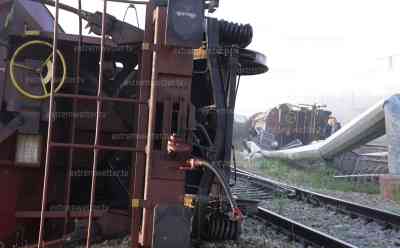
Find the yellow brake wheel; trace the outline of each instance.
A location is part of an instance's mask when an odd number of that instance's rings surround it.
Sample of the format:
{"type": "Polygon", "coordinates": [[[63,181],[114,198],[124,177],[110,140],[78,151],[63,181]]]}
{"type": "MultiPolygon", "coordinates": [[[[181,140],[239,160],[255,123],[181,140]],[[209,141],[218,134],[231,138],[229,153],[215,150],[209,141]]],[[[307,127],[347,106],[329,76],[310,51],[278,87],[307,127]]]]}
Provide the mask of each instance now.
{"type": "MultiPolygon", "coordinates": [[[[53,83],[58,83],[53,81],[53,70],[52,53],[42,62],[40,68],[36,68],[18,63],[16,62],[20,54],[26,49],[35,49],[35,46],[45,46],[50,48],[54,47],[50,43],[43,41],[37,40],[33,40],[25,43],[18,48],[14,53],[10,61],[9,65],[10,69],[9,69],[11,81],[16,90],[23,95],[31,99],[40,100],[48,98],[50,94],[49,90],[47,89],[47,85],[53,83]],[[37,95],[30,92],[23,88],[21,83],[16,79],[16,73],[15,68],[26,70],[39,75],[43,91],[43,95],[37,95]],[[45,68],[46,75],[43,74],[45,68]]],[[[57,86],[54,86],[54,93],[58,92],[62,87],[66,79],[67,71],[65,59],[61,52],[57,49],[57,56],[61,62],[61,69],[62,75],[60,76],[61,80],[59,81],[57,86]]]]}

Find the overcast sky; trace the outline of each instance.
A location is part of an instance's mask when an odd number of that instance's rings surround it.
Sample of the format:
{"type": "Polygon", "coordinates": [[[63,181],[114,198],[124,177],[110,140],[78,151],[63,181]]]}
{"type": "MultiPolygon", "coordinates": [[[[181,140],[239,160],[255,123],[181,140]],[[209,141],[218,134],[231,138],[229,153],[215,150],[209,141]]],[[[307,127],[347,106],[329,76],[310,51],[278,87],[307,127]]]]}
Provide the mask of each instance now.
{"type": "MultiPolygon", "coordinates": [[[[328,96],[356,96],[369,95],[386,96],[397,92],[400,85],[400,14],[400,2],[396,0],[254,0],[243,1],[235,0],[220,0],[221,6],[213,16],[231,21],[253,24],[255,36],[250,48],[265,53],[270,71],[264,75],[242,78],[237,105],[237,113],[249,115],[266,109],[282,102],[303,103],[323,102],[328,96]]],[[[60,20],[66,31],[72,32],[77,22],[76,16],[62,12],[60,20]]],[[[102,0],[83,0],[83,8],[90,11],[102,10],[102,0]]],[[[127,5],[110,3],[110,13],[122,19],[127,5]]],[[[130,10],[127,17],[128,22],[136,23],[134,11],[130,10]]],[[[143,28],[143,8],[139,8],[140,24],[143,28]]],[[[76,0],[64,0],[63,3],[74,5],[76,0]]]]}

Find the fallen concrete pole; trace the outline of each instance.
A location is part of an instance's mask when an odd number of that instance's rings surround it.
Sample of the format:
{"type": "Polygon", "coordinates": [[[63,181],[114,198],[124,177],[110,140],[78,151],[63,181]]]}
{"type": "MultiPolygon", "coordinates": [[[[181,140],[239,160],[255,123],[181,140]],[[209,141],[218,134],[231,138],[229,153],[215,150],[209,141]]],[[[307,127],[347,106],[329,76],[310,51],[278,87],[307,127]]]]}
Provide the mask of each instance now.
{"type": "MultiPolygon", "coordinates": [[[[262,155],[267,158],[272,158],[288,160],[312,160],[331,159],[358,146],[371,141],[385,134],[385,105],[388,104],[386,115],[390,113],[396,113],[394,109],[400,109],[400,106],[395,104],[400,104],[400,95],[395,95],[387,99],[381,101],[366,111],[346,125],[341,129],[326,140],[320,142],[305,146],[291,149],[275,151],[261,151],[262,155]]],[[[395,115],[391,114],[389,119],[391,123],[390,127],[399,131],[400,129],[399,124],[395,125],[394,124],[400,122],[400,114],[395,115]]],[[[388,141],[391,143],[396,141],[399,145],[398,135],[394,135],[394,137],[388,141]]],[[[392,159],[397,161],[400,156],[398,153],[396,157],[392,159]]],[[[400,168],[399,164],[393,167],[400,168]]],[[[391,173],[396,171],[390,170],[391,173]]]]}
{"type": "Polygon", "coordinates": [[[332,159],[342,154],[351,150],[356,147],[369,142],[387,133],[388,149],[389,147],[388,162],[389,174],[380,176],[381,193],[385,199],[397,199],[400,194],[400,93],[381,101],[363,113],[326,140],[313,144],[301,147],[285,150],[271,151],[260,150],[256,152],[267,158],[283,159],[292,161],[307,160],[321,160],[332,159]]]}

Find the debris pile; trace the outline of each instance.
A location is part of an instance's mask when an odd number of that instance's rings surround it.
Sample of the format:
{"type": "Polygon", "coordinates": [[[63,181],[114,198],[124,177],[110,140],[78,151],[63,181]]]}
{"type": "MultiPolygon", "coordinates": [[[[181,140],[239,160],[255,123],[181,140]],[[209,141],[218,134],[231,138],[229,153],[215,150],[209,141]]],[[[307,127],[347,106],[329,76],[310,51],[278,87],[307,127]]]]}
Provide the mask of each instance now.
{"type": "Polygon", "coordinates": [[[260,146],[263,150],[270,150],[287,149],[309,144],[314,141],[326,139],[341,128],[341,124],[336,120],[331,111],[325,109],[326,105],[305,105],[307,104],[296,105],[285,103],[273,108],[266,112],[253,115],[249,120],[250,131],[249,140],[254,142],[260,146]]]}

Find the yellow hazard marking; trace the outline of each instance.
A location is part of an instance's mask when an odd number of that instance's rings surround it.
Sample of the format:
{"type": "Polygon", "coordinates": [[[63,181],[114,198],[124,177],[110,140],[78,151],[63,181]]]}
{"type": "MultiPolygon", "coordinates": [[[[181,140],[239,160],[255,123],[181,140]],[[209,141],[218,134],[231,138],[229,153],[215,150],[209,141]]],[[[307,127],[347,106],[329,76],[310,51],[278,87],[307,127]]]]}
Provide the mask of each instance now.
{"type": "Polygon", "coordinates": [[[184,206],[188,208],[194,208],[195,206],[194,201],[194,197],[192,196],[185,196],[184,199],[184,206]]]}
{"type": "Polygon", "coordinates": [[[140,199],[132,199],[132,208],[140,208],[140,199]]]}
{"type": "Polygon", "coordinates": [[[150,48],[150,44],[146,42],[145,42],[143,43],[142,44],[142,50],[149,50],[150,48]]]}
{"type": "Polygon", "coordinates": [[[26,30],[24,33],[24,35],[29,36],[38,36],[40,35],[40,31],[36,30],[26,30]]]}
{"type": "Polygon", "coordinates": [[[198,49],[194,49],[193,55],[194,53],[194,59],[196,60],[203,59],[207,59],[208,55],[207,56],[207,52],[204,48],[200,48],[198,49]]]}

